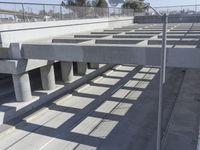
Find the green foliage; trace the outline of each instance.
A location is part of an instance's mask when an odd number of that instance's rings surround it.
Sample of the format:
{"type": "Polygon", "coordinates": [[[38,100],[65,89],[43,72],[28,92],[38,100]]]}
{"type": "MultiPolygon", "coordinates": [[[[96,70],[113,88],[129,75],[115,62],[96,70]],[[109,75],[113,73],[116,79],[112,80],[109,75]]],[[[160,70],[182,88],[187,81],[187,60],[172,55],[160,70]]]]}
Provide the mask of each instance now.
{"type": "Polygon", "coordinates": [[[62,4],[62,5],[73,6],[78,6],[76,7],[84,6],[88,6],[89,4],[90,3],[86,0],[65,0],[67,1],[63,1],[62,4]]]}
{"type": "Polygon", "coordinates": [[[106,1],[104,0],[98,0],[97,5],[96,3],[96,7],[108,7],[108,5],[106,1]]]}
{"type": "Polygon", "coordinates": [[[144,0],[129,0],[125,1],[125,2],[122,6],[122,8],[134,9],[135,12],[144,12],[147,8],[147,7],[143,5],[145,4],[141,3],[145,1],[144,0]]]}

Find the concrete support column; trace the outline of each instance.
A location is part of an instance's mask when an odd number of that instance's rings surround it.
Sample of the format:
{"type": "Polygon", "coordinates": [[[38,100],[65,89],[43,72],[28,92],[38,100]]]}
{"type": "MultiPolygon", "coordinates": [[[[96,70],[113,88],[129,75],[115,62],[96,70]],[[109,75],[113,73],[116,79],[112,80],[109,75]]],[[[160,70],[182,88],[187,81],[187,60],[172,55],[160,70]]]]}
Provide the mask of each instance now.
{"type": "Polygon", "coordinates": [[[12,77],[14,86],[14,88],[16,99],[19,102],[24,102],[31,101],[32,99],[31,89],[29,75],[28,73],[22,73],[24,74],[20,74],[14,75],[13,73],[12,77]]]}
{"type": "Polygon", "coordinates": [[[85,75],[87,70],[87,63],[79,62],[77,62],[77,74],[80,75],[85,75]]]}
{"type": "Polygon", "coordinates": [[[88,64],[89,66],[88,65],[89,69],[98,69],[99,68],[99,64],[97,63],[90,63],[88,64]]]}
{"type": "Polygon", "coordinates": [[[55,81],[55,77],[54,68],[53,64],[51,65],[45,66],[41,68],[40,69],[42,84],[43,89],[46,90],[51,90],[55,89],[56,86],[55,81]]]}
{"type": "Polygon", "coordinates": [[[71,62],[61,62],[61,67],[62,81],[66,83],[72,81],[73,77],[73,63],[71,62]]]}

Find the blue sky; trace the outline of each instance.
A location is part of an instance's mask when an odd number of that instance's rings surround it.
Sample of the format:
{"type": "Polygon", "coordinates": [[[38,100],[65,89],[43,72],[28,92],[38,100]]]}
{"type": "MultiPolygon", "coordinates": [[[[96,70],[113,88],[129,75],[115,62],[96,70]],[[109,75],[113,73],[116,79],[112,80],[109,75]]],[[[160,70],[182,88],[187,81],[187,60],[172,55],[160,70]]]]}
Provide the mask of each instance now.
{"type": "MultiPolygon", "coordinates": [[[[152,6],[164,6],[179,5],[191,5],[195,4],[195,1],[199,4],[200,4],[200,0],[146,0],[147,2],[151,3],[152,6]]],[[[61,2],[63,0],[0,0],[0,2],[3,1],[18,2],[28,2],[43,3],[53,3],[57,4],[61,2]]]]}

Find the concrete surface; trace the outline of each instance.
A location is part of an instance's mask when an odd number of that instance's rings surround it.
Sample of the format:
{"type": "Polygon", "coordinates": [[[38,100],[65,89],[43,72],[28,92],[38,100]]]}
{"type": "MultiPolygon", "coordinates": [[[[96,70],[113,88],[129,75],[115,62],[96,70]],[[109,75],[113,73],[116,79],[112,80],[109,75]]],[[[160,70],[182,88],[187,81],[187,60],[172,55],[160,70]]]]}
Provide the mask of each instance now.
{"type": "MultiPolygon", "coordinates": [[[[127,150],[132,149],[145,150],[155,150],[156,130],[156,119],[158,99],[157,90],[158,92],[159,69],[152,67],[147,67],[128,65],[120,65],[108,71],[76,90],[57,99],[48,105],[22,119],[14,128],[12,123],[8,124],[9,127],[3,126],[8,129],[0,134],[0,149],[28,149],[32,150],[43,149],[73,150],[78,149],[86,150],[90,149],[107,150],[113,149],[118,150],[127,150]]],[[[198,83],[190,83],[190,77],[196,77],[199,81],[199,71],[191,70],[176,69],[168,68],[167,75],[164,98],[164,105],[163,132],[166,131],[170,133],[170,129],[181,129],[181,124],[172,119],[175,114],[178,117],[189,115],[197,115],[196,113],[190,114],[187,110],[182,114],[178,108],[187,107],[193,97],[197,97],[193,93],[193,87],[197,92],[200,88],[198,83]],[[181,98],[187,98],[187,105],[181,98]],[[188,93],[188,87],[191,89],[188,93]],[[188,96],[192,94],[192,97],[188,96]],[[170,125],[173,122],[173,126],[170,125]]],[[[177,136],[176,141],[179,141],[183,147],[187,147],[190,143],[177,136]]],[[[193,129],[191,125],[198,122],[197,118],[194,122],[188,121],[187,126],[182,129],[186,130],[193,129]]],[[[173,143],[168,143],[169,147],[179,147],[173,143]]],[[[193,132],[192,137],[197,136],[199,132],[193,132]]],[[[181,134],[184,136],[188,135],[186,131],[181,134]]],[[[199,107],[196,104],[196,111],[199,107]]]]}

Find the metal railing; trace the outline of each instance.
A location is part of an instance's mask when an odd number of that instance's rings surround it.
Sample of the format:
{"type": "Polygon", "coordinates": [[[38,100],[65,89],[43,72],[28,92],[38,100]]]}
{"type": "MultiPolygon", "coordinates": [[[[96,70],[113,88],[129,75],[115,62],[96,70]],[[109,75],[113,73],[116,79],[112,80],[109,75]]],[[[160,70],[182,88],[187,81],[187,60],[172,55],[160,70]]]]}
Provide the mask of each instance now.
{"type": "Polygon", "coordinates": [[[0,21],[1,23],[10,22],[25,22],[46,21],[64,20],[75,19],[81,19],[94,18],[98,18],[114,16],[133,16],[133,9],[112,8],[112,7],[107,8],[93,7],[80,7],[68,6],[64,6],[57,4],[49,4],[29,3],[25,3],[5,2],[0,2],[0,21]]]}

